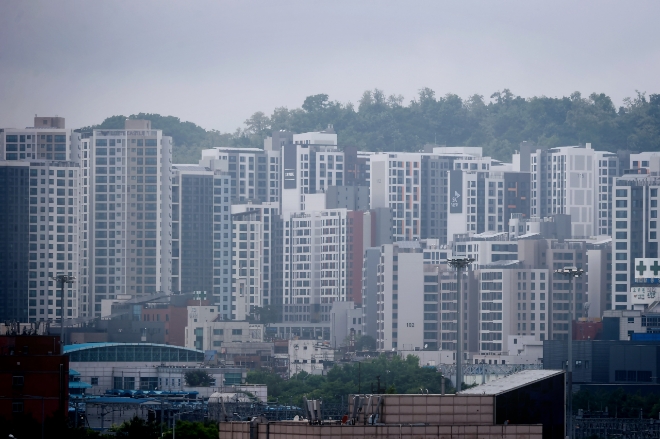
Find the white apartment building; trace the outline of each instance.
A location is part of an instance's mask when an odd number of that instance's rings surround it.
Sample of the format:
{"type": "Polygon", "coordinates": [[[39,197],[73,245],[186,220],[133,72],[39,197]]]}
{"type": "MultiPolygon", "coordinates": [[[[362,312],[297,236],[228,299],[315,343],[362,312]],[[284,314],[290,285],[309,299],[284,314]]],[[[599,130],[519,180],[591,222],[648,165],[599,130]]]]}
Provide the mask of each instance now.
{"type": "Polygon", "coordinates": [[[232,265],[231,269],[232,277],[232,301],[231,318],[241,320],[253,312],[255,307],[262,307],[273,304],[273,296],[275,289],[273,274],[274,260],[278,255],[274,252],[277,247],[275,231],[273,229],[274,223],[278,220],[279,203],[269,203],[253,204],[239,204],[231,206],[232,220],[232,265]],[[242,303],[243,307],[239,309],[242,303]]]}
{"type": "Polygon", "coordinates": [[[346,219],[348,210],[344,209],[329,209],[320,211],[308,211],[285,214],[283,239],[284,251],[284,272],[283,276],[284,288],[283,297],[284,321],[329,322],[330,305],[336,301],[346,301],[347,279],[346,219]]]}
{"type": "Polygon", "coordinates": [[[536,151],[531,153],[532,195],[531,217],[546,217],[556,214],[564,214],[571,215],[572,231],[572,236],[576,238],[588,237],[597,234],[596,227],[597,222],[596,199],[598,192],[596,188],[599,177],[598,155],[587,142],[586,147],[568,146],[536,151]]]}
{"type": "Polygon", "coordinates": [[[324,192],[330,186],[342,186],[345,180],[344,153],[337,148],[337,136],[331,128],[321,132],[313,132],[293,135],[293,143],[285,144],[281,147],[281,175],[282,205],[281,210],[285,215],[289,212],[308,210],[320,210],[325,208],[325,201],[324,192]]]}
{"type": "Polygon", "coordinates": [[[479,290],[479,354],[500,354],[514,348],[508,344],[512,335],[532,336],[537,340],[547,340],[549,335],[550,307],[551,300],[550,293],[549,269],[495,268],[484,267],[477,272],[480,281],[479,290]]]}
{"type": "Polygon", "coordinates": [[[651,172],[660,172],[660,153],[656,152],[641,152],[639,153],[631,153],[629,159],[629,169],[636,172],[641,171],[643,168],[651,172]]]}
{"type": "Polygon", "coordinates": [[[422,184],[421,171],[422,153],[378,153],[370,156],[371,179],[370,184],[370,196],[371,208],[390,208],[392,213],[393,239],[397,241],[422,239],[422,184]]]}
{"type": "Polygon", "coordinates": [[[379,350],[386,351],[394,349],[411,350],[423,348],[425,319],[420,322],[420,317],[424,316],[426,310],[433,315],[429,322],[437,325],[438,306],[436,292],[435,303],[426,305],[424,299],[424,272],[423,255],[419,242],[404,241],[393,244],[388,244],[381,246],[380,261],[377,268],[378,284],[377,300],[376,304],[377,346],[379,350]]]}
{"type": "Polygon", "coordinates": [[[151,122],[144,120],[127,120],[123,130],[94,130],[90,138],[83,140],[83,220],[88,229],[83,231],[84,266],[82,276],[82,284],[87,286],[87,294],[83,297],[82,316],[100,316],[102,299],[112,299],[117,295],[129,295],[135,297],[160,291],[171,292],[172,228],[172,161],[172,138],[162,135],[162,131],[151,129],[151,122]]]}
{"type": "Polygon", "coordinates": [[[212,149],[202,150],[202,157],[199,163],[214,170],[225,172],[232,177],[231,199],[233,203],[244,203],[249,201],[280,202],[280,150],[265,150],[257,148],[245,148],[217,147],[212,149]]]}
{"type": "Polygon", "coordinates": [[[501,264],[518,261],[518,246],[517,241],[510,239],[508,232],[485,232],[479,234],[469,235],[471,234],[455,235],[455,240],[453,246],[453,255],[456,257],[467,257],[475,259],[470,268],[475,269],[481,266],[487,266],[493,264],[501,264]]]}
{"type": "Polygon", "coordinates": [[[81,166],[80,134],[64,128],[64,118],[34,117],[34,127],[20,129],[0,128],[0,173],[2,177],[2,190],[8,196],[3,198],[2,239],[4,249],[1,253],[2,276],[5,286],[1,305],[5,319],[15,319],[22,322],[57,320],[61,314],[60,308],[61,302],[60,289],[51,278],[60,273],[76,276],[79,281],[65,286],[65,318],[78,318],[82,286],[80,282],[81,250],[80,246],[81,204],[81,166]]]}

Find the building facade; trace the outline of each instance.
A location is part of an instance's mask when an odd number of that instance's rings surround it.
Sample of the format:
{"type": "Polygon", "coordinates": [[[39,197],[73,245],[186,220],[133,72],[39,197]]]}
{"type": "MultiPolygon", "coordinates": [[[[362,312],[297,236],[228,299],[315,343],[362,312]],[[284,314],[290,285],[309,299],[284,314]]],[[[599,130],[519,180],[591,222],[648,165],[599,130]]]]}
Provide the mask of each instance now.
{"type": "MultiPolygon", "coordinates": [[[[34,127],[22,129],[0,129],[0,177],[3,181],[0,196],[3,200],[2,219],[0,230],[6,244],[0,252],[3,289],[1,312],[6,318],[26,322],[57,320],[60,316],[61,291],[51,278],[60,273],[79,277],[82,252],[80,241],[82,221],[81,166],[80,134],[64,129],[64,118],[35,117],[34,127]]],[[[65,317],[75,319],[79,314],[81,283],[66,284],[65,317]]]]}
{"type": "Polygon", "coordinates": [[[172,161],[172,138],[162,135],[162,131],[151,129],[151,121],[127,120],[123,130],[95,130],[88,139],[83,140],[83,190],[87,199],[84,203],[83,220],[88,227],[83,236],[83,249],[85,265],[82,277],[87,289],[82,311],[83,316],[100,316],[102,299],[110,299],[119,294],[137,296],[154,293],[158,291],[170,292],[172,277],[172,161]]]}

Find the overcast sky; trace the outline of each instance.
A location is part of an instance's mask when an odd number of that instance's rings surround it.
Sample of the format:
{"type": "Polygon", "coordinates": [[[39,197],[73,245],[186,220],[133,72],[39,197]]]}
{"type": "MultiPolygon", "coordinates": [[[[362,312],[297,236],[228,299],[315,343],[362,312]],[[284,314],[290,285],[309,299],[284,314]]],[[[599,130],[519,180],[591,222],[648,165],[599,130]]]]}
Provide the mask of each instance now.
{"type": "Polygon", "coordinates": [[[0,5],[0,127],[22,127],[31,125],[34,114],[66,116],[69,129],[100,122],[107,116],[147,112],[178,116],[212,130],[233,131],[256,110],[270,114],[275,107],[299,108],[307,95],[324,93],[341,102],[357,102],[366,89],[380,88],[387,94],[402,94],[407,102],[415,98],[419,88],[430,87],[439,95],[452,92],[464,97],[477,93],[486,97],[507,87],[519,96],[563,96],[579,90],[584,95],[603,91],[618,104],[637,90],[657,94],[660,68],[660,1],[449,1],[244,1],[71,1],[1,0],[0,5]]]}

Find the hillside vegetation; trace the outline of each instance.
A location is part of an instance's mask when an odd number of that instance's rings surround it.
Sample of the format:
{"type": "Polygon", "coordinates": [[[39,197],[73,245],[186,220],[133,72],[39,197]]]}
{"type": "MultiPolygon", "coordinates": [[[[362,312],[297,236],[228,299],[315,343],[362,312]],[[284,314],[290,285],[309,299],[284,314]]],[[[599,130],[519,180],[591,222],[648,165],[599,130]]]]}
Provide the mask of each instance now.
{"type": "MultiPolygon", "coordinates": [[[[299,109],[278,108],[269,116],[259,110],[246,120],[244,126],[231,133],[223,133],[213,130],[207,131],[191,122],[183,122],[177,117],[141,113],[127,117],[150,119],[153,127],[174,138],[174,163],[197,163],[201,149],[219,146],[262,147],[264,138],[274,130],[284,129],[299,132],[322,130],[332,123],[342,145],[353,145],[363,150],[380,151],[416,151],[430,143],[451,146],[483,146],[485,154],[508,161],[520,142],[529,141],[544,146],[576,145],[590,142],[597,150],[660,151],[660,94],[637,93],[635,97],[626,99],[618,109],[607,95],[594,93],[585,98],[578,92],[562,98],[539,97],[525,98],[515,95],[507,89],[493,93],[487,101],[480,94],[464,99],[454,94],[437,97],[432,89],[423,88],[415,99],[405,104],[402,96],[388,95],[378,89],[364,92],[357,105],[329,100],[329,95],[321,94],[307,97],[299,109]]],[[[111,116],[97,126],[83,128],[123,128],[124,116],[111,116]]]]}

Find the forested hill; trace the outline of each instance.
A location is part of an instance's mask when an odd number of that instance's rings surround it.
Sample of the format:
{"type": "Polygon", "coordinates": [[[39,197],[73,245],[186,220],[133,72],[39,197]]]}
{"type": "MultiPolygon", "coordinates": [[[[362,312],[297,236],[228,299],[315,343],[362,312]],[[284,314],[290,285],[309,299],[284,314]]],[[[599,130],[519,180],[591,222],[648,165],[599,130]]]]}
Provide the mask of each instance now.
{"type": "MultiPolygon", "coordinates": [[[[420,91],[417,97],[406,105],[401,96],[388,96],[380,90],[366,91],[356,105],[329,100],[329,95],[321,94],[307,97],[301,107],[296,109],[276,108],[270,116],[258,111],[245,121],[245,126],[232,133],[205,130],[191,122],[181,122],[177,117],[154,114],[136,114],[128,117],[150,119],[154,127],[173,137],[175,144],[174,163],[196,163],[200,156],[200,149],[216,146],[263,146],[263,139],[274,130],[286,129],[295,132],[320,131],[332,123],[342,145],[354,145],[364,150],[379,151],[416,151],[429,143],[451,146],[463,145],[484,147],[485,154],[507,161],[522,141],[530,141],[543,146],[575,145],[590,142],[595,149],[614,151],[622,149],[633,151],[660,151],[660,94],[637,93],[635,97],[625,99],[618,109],[607,95],[594,93],[584,98],[578,91],[567,97],[557,98],[539,97],[525,98],[512,94],[508,89],[492,94],[488,100],[478,94],[465,99],[453,94],[437,97],[432,90],[425,88],[420,91]]],[[[122,128],[125,116],[112,116],[94,128],[122,128]]]]}

